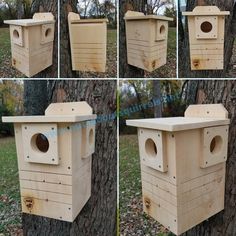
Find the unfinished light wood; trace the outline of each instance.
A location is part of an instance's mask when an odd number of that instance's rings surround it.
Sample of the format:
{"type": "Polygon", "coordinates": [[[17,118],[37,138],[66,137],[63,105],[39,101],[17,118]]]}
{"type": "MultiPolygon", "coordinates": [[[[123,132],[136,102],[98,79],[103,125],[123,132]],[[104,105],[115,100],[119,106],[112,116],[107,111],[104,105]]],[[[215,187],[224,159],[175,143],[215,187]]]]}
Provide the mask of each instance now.
{"type": "Polygon", "coordinates": [[[52,65],[53,53],[53,43],[54,39],[55,23],[54,16],[50,13],[34,13],[33,19],[11,20],[7,20],[3,22],[10,25],[11,48],[12,56],[12,66],[24,74],[28,77],[31,77],[36,74],[42,71],[52,65]]]}
{"type": "Polygon", "coordinates": [[[188,26],[189,32],[190,50],[191,70],[224,70],[224,44],[225,22],[225,16],[231,13],[228,11],[220,11],[219,7],[213,6],[196,6],[192,12],[183,12],[183,16],[188,16],[188,26]]]}
{"type": "Polygon", "coordinates": [[[126,30],[127,51],[128,63],[129,64],[145,70],[151,72],[160,67],[166,64],[167,52],[168,26],[168,21],[172,21],[174,19],[168,17],[152,15],[145,15],[140,12],[129,11],[125,14],[126,30]]]}
{"type": "Polygon", "coordinates": [[[224,198],[225,178],[229,124],[228,113],[221,103],[211,105],[193,105],[188,108],[185,113],[186,117],[178,118],[165,118],[127,121],[128,126],[129,125],[138,127],[139,150],[141,162],[141,169],[143,200],[143,207],[144,211],[162,224],[171,231],[177,235],[181,234],[224,209],[224,198]],[[145,159],[149,154],[145,147],[145,142],[151,138],[156,146],[155,150],[156,156],[155,162],[147,163],[145,159]],[[165,160],[166,170],[164,171],[156,166],[161,160],[157,153],[164,155],[161,157],[165,160]],[[217,140],[212,144],[213,137],[221,137],[217,140]]]}
{"type": "Polygon", "coordinates": [[[80,19],[80,15],[70,12],[68,15],[69,30],[70,38],[71,54],[72,66],[72,70],[79,71],[104,72],[106,71],[106,64],[107,30],[107,25],[108,19],[80,19]]]}
{"type": "Polygon", "coordinates": [[[75,219],[91,196],[91,169],[92,157],[95,147],[95,122],[96,116],[92,114],[92,109],[86,102],[77,102],[75,103],[68,103],[50,104],[45,112],[45,116],[15,117],[3,117],[3,122],[14,122],[17,153],[21,192],[22,206],[22,212],[67,221],[71,222],[75,219]],[[34,136],[42,133],[48,139],[48,145],[45,151],[45,144],[38,148],[41,142],[37,143],[34,136]]]}

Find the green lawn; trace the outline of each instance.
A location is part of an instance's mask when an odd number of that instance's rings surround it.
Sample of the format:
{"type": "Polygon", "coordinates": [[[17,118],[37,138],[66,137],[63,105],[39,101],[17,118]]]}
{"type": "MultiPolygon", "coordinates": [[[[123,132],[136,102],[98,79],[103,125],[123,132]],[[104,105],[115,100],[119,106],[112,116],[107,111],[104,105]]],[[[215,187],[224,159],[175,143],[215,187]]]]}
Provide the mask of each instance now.
{"type": "Polygon", "coordinates": [[[120,229],[121,235],[127,235],[164,236],[171,235],[166,229],[153,219],[144,214],[142,210],[142,195],[141,184],[140,165],[139,156],[137,135],[121,135],[120,138],[120,229]]]}
{"type": "Polygon", "coordinates": [[[9,28],[0,28],[0,64],[2,63],[6,55],[9,55],[11,53],[11,49],[10,40],[9,28]]]}
{"type": "Polygon", "coordinates": [[[20,200],[19,183],[18,176],[17,161],[15,143],[14,138],[0,138],[0,235],[3,234],[4,236],[11,235],[18,235],[21,227],[21,211],[20,200]]]}

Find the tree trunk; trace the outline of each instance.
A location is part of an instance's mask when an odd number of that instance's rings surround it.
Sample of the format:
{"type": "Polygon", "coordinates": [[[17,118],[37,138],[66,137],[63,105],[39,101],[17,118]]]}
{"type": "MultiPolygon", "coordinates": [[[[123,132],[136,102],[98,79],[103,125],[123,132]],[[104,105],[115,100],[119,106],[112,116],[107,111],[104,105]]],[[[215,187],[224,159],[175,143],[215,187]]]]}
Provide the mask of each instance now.
{"type": "Polygon", "coordinates": [[[79,77],[79,72],[73,71],[72,70],[71,54],[70,45],[69,33],[68,20],[68,14],[69,12],[73,12],[77,13],[77,0],[60,0],[60,77],[63,78],[75,78],[79,77]]]}
{"type": "Polygon", "coordinates": [[[44,112],[48,105],[47,90],[47,81],[45,80],[25,80],[24,83],[24,114],[27,115],[44,115],[44,112]]]}
{"type": "Polygon", "coordinates": [[[55,24],[55,33],[54,37],[53,54],[53,62],[52,66],[51,66],[34,76],[32,77],[37,78],[58,78],[58,1],[56,0],[50,0],[52,1],[44,0],[33,0],[31,9],[32,13],[32,15],[37,12],[51,12],[54,16],[56,21],[55,24]]]}
{"type": "Polygon", "coordinates": [[[145,6],[147,1],[143,0],[120,0],[119,3],[119,36],[119,55],[120,53],[119,62],[119,74],[120,78],[143,78],[144,76],[144,70],[138,68],[127,64],[127,52],[126,41],[125,24],[125,20],[123,19],[125,15],[125,13],[129,10],[143,12],[145,12],[145,6]]]}
{"type": "Polygon", "coordinates": [[[157,118],[162,117],[162,110],[161,95],[162,94],[161,91],[161,87],[160,80],[153,80],[153,99],[160,102],[160,105],[155,105],[154,108],[154,117],[157,118]]]}
{"type": "MultiPolygon", "coordinates": [[[[182,78],[221,78],[225,77],[227,72],[229,69],[230,60],[232,55],[234,40],[236,29],[234,23],[236,19],[236,4],[231,0],[216,0],[218,1],[210,0],[205,0],[204,2],[196,0],[187,1],[186,11],[192,11],[196,5],[200,4],[201,5],[215,5],[220,8],[221,11],[230,11],[230,16],[226,16],[225,29],[225,36],[224,59],[224,70],[215,70],[195,71],[191,71],[190,60],[189,38],[188,31],[187,20],[187,16],[185,19],[185,25],[183,25],[182,20],[182,14],[179,10],[179,77],[182,78]]],[[[181,10],[179,5],[178,9],[181,10]]],[[[180,4],[180,1],[177,3],[180,4]]]]}
{"type": "MultiPolygon", "coordinates": [[[[92,167],[92,192],[91,197],[74,222],[70,223],[33,215],[23,214],[23,225],[24,235],[31,236],[86,236],[90,235],[93,236],[98,235],[111,236],[116,235],[116,220],[117,170],[117,137],[116,114],[116,81],[100,81],[96,80],[90,81],[67,81],[55,80],[49,82],[48,89],[43,91],[48,94],[48,98],[50,102],[60,102],[87,101],[92,106],[93,110],[98,116],[96,128],[96,145],[95,152],[93,156],[92,167]]],[[[26,104],[30,105],[31,97],[27,96],[26,100],[26,104]]],[[[28,94],[28,87],[25,87],[25,94],[28,94]]],[[[35,100],[40,103],[39,99],[35,100]]]]}
{"type": "MultiPolygon", "coordinates": [[[[192,93],[195,93],[195,104],[207,104],[222,103],[226,108],[229,112],[229,116],[231,120],[229,135],[228,158],[227,162],[226,175],[225,203],[225,210],[212,217],[208,220],[190,230],[183,235],[188,236],[231,236],[236,235],[236,204],[236,177],[235,173],[236,161],[236,145],[235,147],[236,139],[236,105],[235,107],[236,99],[236,82],[227,80],[221,81],[220,80],[216,81],[203,80],[198,82],[197,89],[192,93]]],[[[195,87],[195,81],[189,81],[190,86],[193,82],[195,87]]]]}

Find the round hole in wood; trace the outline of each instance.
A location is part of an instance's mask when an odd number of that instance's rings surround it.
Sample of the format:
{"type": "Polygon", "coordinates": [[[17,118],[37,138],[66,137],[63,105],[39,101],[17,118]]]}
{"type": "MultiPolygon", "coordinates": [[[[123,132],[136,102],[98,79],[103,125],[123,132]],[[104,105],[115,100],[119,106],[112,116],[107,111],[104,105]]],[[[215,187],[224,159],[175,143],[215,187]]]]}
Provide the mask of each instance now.
{"type": "Polygon", "coordinates": [[[213,27],[211,23],[207,21],[204,21],[201,25],[200,27],[201,29],[204,33],[208,33],[211,32],[211,31],[213,27]]]}
{"type": "Polygon", "coordinates": [[[94,137],[94,133],[93,129],[90,129],[89,134],[89,144],[92,145],[93,143],[94,137]]]}
{"type": "Polygon", "coordinates": [[[49,142],[46,136],[41,133],[38,133],[34,135],[33,136],[31,139],[31,145],[35,150],[45,153],[48,151],[49,147],[49,142]]]}
{"type": "Polygon", "coordinates": [[[45,37],[49,37],[50,36],[52,32],[51,28],[48,28],[45,32],[45,37]]]}
{"type": "Polygon", "coordinates": [[[13,32],[13,37],[18,39],[20,36],[19,37],[19,32],[15,29],[13,32]]]}
{"type": "Polygon", "coordinates": [[[155,158],[157,155],[157,147],[154,141],[150,138],[146,140],[145,145],[145,150],[147,154],[150,158],[155,158]]]}
{"type": "Polygon", "coordinates": [[[217,154],[221,151],[223,143],[223,140],[221,136],[215,136],[212,140],[210,144],[210,152],[213,154],[217,154]]]}
{"type": "Polygon", "coordinates": [[[161,25],[160,30],[160,34],[163,35],[165,34],[166,30],[165,26],[163,25],[161,25]]]}

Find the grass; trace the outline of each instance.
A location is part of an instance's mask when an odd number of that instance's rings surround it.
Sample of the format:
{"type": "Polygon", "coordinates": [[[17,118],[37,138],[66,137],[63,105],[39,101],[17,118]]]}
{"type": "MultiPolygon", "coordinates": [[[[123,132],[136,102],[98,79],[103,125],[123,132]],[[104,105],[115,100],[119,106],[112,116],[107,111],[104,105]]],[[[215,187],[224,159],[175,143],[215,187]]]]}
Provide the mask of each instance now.
{"type": "Polygon", "coordinates": [[[15,69],[11,66],[11,50],[10,35],[9,28],[0,28],[0,78],[20,78],[25,77],[24,75],[15,69]]]}
{"type": "Polygon", "coordinates": [[[160,236],[164,236],[171,235],[171,233],[153,219],[145,214],[142,210],[142,193],[141,182],[140,163],[139,156],[137,135],[121,135],[120,138],[120,196],[120,231],[122,236],[131,235],[160,236]]]}
{"type": "Polygon", "coordinates": [[[16,150],[14,138],[1,138],[0,141],[0,234],[3,234],[4,236],[13,235],[17,235],[16,231],[20,230],[21,224],[21,218],[20,199],[20,195],[18,175],[16,150]]]}
{"type": "Polygon", "coordinates": [[[167,56],[167,64],[159,68],[151,73],[147,73],[146,72],[145,77],[160,78],[176,78],[177,74],[176,73],[176,56],[177,58],[176,49],[177,51],[176,44],[176,28],[169,28],[168,37],[167,56]]]}

